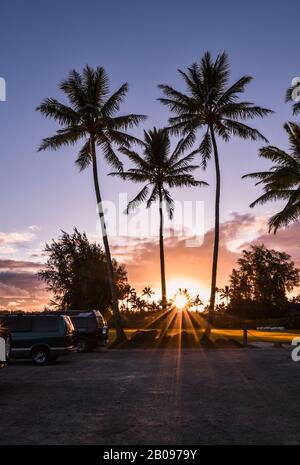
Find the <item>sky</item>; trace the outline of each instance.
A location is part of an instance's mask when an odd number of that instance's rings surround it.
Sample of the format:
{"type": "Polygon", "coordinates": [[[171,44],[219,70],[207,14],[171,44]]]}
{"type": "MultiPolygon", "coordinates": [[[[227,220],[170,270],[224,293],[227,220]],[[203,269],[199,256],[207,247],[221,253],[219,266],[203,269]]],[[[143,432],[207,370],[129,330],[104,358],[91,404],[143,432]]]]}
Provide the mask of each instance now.
{"type": "MultiPolygon", "coordinates": [[[[87,233],[92,240],[98,239],[97,220],[91,170],[79,173],[74,163],[76,148],[37,153],[37,148],[42,138],[54,134],[57,126],[34,110],[44,97],[63,98],[57,86],[73,67],[79,70],[87,64],[104,66],[110,78],[111,89],[115,90],[124,82],[128,82],[130,90],[120,113],[139,113],[148,115],[146,122],[131,133],[141,137],[143,129],[166,126],[169,113],[157,100],[161,95],[158,84],[166,83],[184,91],[184,86],[177,71],[200,59],[206,49],[215,55],[226,50],[230,58],[232,82],[245,74],[255,77],[243,96],[247,100],[274,110],[273,116],[252,122],[272,144],[287,149],[287,140],[281,125],[292,118],[291,106],[284,101],[285,92],[293,77],[300,75],[298,24],[300,5],[298,1],[274,2],[217,1],[213,2],[172,0],[145,2],[129,0],[108,2],[89,0],[82,2],[65,0],[48,2],[12,0],[1,4],[0,57],[0,76],[6,80],[7,100],[0,103],[0,196],[0,306],[7,308],[38,308],[50,300],[41,283],[36,280],[35,274],[45,260],[42,251],[45,242],[58,237],[61,229],[71,232],[74,226],[87,233]]],[[[226,144],[220,142],[222,182],[221,219],[221,251],[218,284],[224,285],[242,247],[261,240],[276,248],[289,251],[298,265],[298,234],[297,224],[274,237],[267,235],[266,220],[281,205],[271,204],[251,210],[248,205],[261,193],[251,180],[242,180],[241,176],[248,172],[268,168],[269,164],[257,157],[260,144],[236,139],[226,144]]],[[[167,277],[173,288],[184,281],[205,296],[208,291],[211,264],[214,188],[214,170],[211,162],[205,172],[198,170],[197,177],[208,182],[210,187],[174,190],[173,197],[179,201],[203,201],[203,244],[198,247],[186,248],[184,236],[166,237],[167,277]]],[[[113,254],[127,265],[130,283],[138,289],[149,283],[156,290],[159,285],[157,238],[153,236],[141,239],[112,237],[113,254]]],[[[130,199],[137,191],[137,187],[106,176],[111,170],[98,158],[103,199],[117,203],[119,193],[127,193],[130,199]]]]}

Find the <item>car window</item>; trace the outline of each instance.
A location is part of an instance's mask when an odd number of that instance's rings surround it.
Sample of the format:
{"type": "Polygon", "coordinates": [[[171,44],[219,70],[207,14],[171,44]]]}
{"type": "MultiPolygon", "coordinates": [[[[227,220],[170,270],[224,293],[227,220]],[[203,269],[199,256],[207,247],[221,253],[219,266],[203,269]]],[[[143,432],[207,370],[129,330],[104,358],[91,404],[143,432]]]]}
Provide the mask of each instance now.
{"type": "Polygon", "coordinates": [[[75,328],[77,329],[81,329],[92,330],[97,329],[97,326],[96,321],[94,317],[71,317],[72,322],[75,328]]]}
{"type": "Polygon", "coordinates": [[[58,318],[50,316],[41,316],[43,317],[36,318],[34,319],[34,323],[33,325],[34,331],[41,332],[53,332],[58,331],[59,327],[58,326],[58,318]]]}
{"type": "Polygon", "coordinates": [[[12,332],[30,332],[32,329],[32,318],[28,317],[9,317],[5,319],[5,326],[12,332]]]}

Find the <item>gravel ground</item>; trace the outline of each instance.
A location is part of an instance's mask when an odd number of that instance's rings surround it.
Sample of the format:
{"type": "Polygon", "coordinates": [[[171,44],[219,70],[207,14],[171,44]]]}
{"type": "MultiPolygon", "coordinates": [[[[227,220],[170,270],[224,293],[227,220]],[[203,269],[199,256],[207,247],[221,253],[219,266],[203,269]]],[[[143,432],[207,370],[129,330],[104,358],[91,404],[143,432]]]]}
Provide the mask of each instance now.
{"type": "Polygon", "coordinates": [[[291,362],[290,349],[259,349],[211,350],[184,350],[180,353],[175,350],[105,350],[88,354],[74,354],[47,367],[35,367],[29,362],[14,362],[7,368],[0,371],[0,444],[77,444],[132,445],[245,444],[300,444],[300,363],[291,362]]]}

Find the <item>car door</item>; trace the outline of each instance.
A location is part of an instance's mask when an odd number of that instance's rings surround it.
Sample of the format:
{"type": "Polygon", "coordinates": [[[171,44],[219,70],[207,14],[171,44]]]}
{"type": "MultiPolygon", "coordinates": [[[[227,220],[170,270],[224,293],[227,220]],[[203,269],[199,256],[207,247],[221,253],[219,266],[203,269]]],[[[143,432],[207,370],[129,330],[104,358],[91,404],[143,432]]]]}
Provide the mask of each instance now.
{"type": "Polygon", "coordinates": [[[5,322],[10,332],[11,336],[11,353],[13,357],[19,357],[26,356],[29,354],[32,343],[32,318],[28,316],[16,316],[14,317],[8,317],[5,322]]]}
{"type": "Polygon", "coordinates": [[[47,345],[50,349],[59,346],[61,342],[60,340],[59,325],[59,318],[55,316],[51,316],[41,315],[42,316],[35,317],[33,321],[33,337],[35,345],[41,344],[43,345],[47,345]]]}

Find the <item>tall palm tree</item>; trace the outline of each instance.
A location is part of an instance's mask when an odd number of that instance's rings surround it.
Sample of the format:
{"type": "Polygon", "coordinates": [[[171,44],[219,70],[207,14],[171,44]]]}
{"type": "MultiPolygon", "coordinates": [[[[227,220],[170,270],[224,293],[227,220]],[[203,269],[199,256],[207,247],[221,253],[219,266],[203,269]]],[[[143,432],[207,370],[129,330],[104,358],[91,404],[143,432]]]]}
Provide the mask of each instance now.
{"type": "Polygon", "coordinates": [[[244,76],[229,86],[229,68],[228,57],[226,53],[219,54],[214,62],[210,53],[206,52],[200,62],[192,64],[186,71],[178,70],[187,88],[187,93],[183,93],[168,85],[159,85],[165,97],[159,99],[161,103],[167,106],[175,116],[169,118],[169,125],[168,129],[172,134],[184,136],[186,146],[192,146],[196,140],[196,134],[198,130],[205,130],[198,148],[202,157],[202,166],[205,170],[208,161],[213,153],[216,176],[215,211],[215,231],[213,255],[209,319],[212,323],[215,302],[219,240],[220,185],[221,181],[217,136],[224,141],[228,141],[231,136],[238,136],[244,139],[256,140],[261,139],[266,141],[265,137],[257,130],[245,124],[244,120],[267,116],[272,111],[256,106],[249,102],[243,101],[238,101],[239,94],[243,93],[247,84],[253,79],[249,76],[244,76]]]}
{"type": "Polygon", "coordinates": [[[273,230],[275,234],[277,229],[299,219],[300,217],[300,125],[295,123],[289,122],[283,126],[288,135],[290,146],[288,153],[274,146],[266,146],[260,149],[259,155],[275,163],[268,171],[251,173],[243,176],[243,178],[251,178],[258,179],[257,185],[262,184],[264,193],[249,206],[253,207],[259,204],[263,204],[269,201],[283,200],[287,202],[282,210],[271,217],[268,222],[270,231],[273,230]]]}
{"type": "Polygon", "coordinates": [[[79,151],[76,162],[81,171],[92,165],[94,185],[107,263],[109,281],[111,290],[113,311],[117,333],[117,338],[121,340],[125,338],[125,334],[122,328],[118,304],[117,292],[114,280],[111,256],[102,205],[102,199],[100,191],[97,164],[97,147],[101,148],[101,154],[107,162],[117,170],[122,170],[122,165],[113,148],[114,143],[126,146],[135,139],[124,131],[137,125],[140,121],[144,120],[146,116],[133,114],[117,116],[117,114],[128,90],[128,83],[123,84],[113,95],[109,91],[109,79],[103,67],[92,68],[86,65],[81,74],[73,69],[67,78],[59,85],[67,99],[67,105],[53,98],[46,98],[37,108],[44,116],[54,119],[61,127],[53,136],[43,139],[38,151],[49,149],[56,150],[64,146],[73,145],[79,142],[83,144],[79,151]]]}
{"type": "Polygon", "coordinates": [[[143,154],[141,155],[134,151],[123,146],[119,150],[129,157],[134,166],[127,171],[112,173],[111,174],[136,183],[145,183],[143,188],[127,206],[127,213],[134,209],[142,202],[146,201],[147,209],[155,202],[159,200],[159,215],[160,219],[159,236],[161,279],[162,305],[165,308],[167,304],[167,299],[165,271],[164,245],[163,232],[164,223],[163,208],[163,203],[165,203],[168,209],[168,213],[171,219],[173,212],[173,200],[167,188],[187,186],[202,186],[208,183],[195,180],[191,173],[199,166],[190,164],[196,152],[195,150],[187,155],[182,156],[185,146],[183,138],[179,141],[174,151],[171,154],[170,141],[169,136],[165,130],[155,128],[149,131],[144,131],[144,140],[140,142],[143,148],[143,154]]]}

